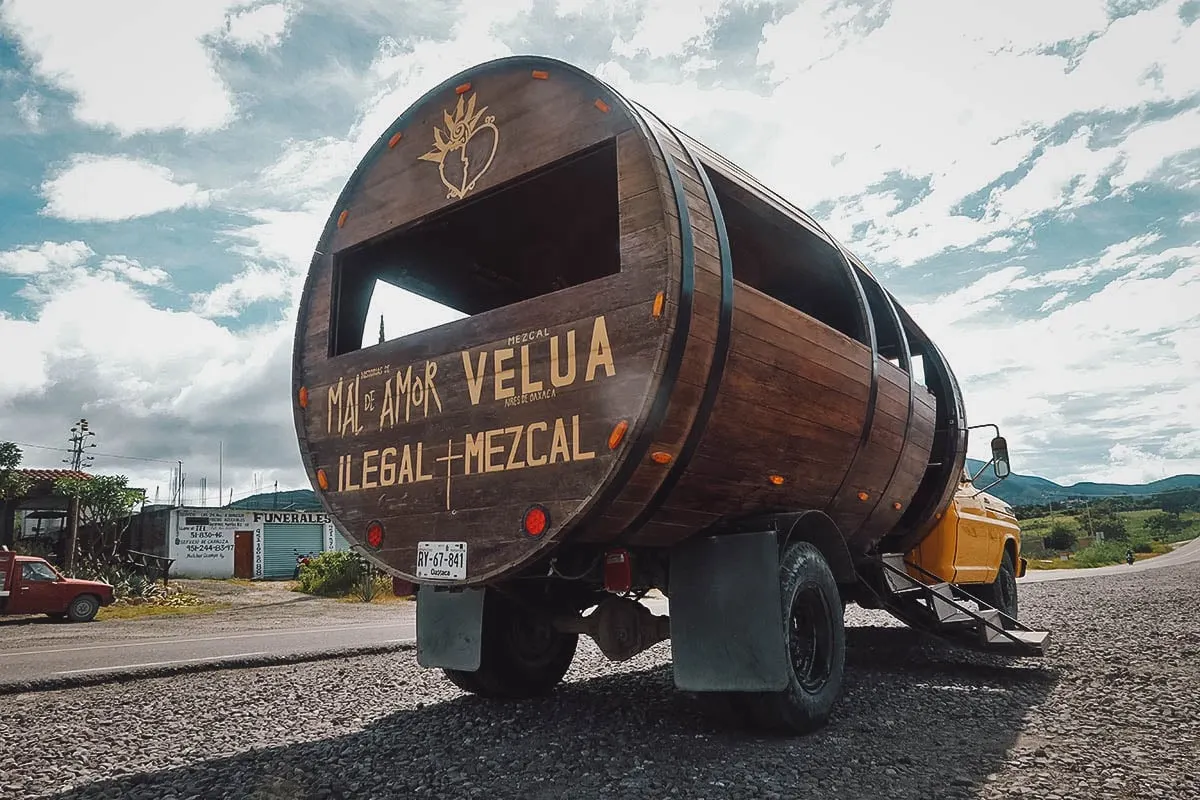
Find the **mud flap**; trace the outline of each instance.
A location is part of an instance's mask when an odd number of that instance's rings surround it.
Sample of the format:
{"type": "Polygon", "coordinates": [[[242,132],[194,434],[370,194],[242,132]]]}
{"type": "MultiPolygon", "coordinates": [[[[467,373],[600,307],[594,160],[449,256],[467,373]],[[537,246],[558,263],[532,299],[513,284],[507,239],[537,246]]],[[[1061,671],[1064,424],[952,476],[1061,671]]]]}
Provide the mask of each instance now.
{"type": "Polygon", "coordinates": [[[435,590],[433,586],[421,585],[417,592],[416,630],[417,634],[417,661],[420,666],[470,671],[478,671],[481,661],[482,621],[485,589],[467,589],[460,591],[435,590]]]}
{"type": "Polygon", "coordinates": [[[670,627],[675,687],[692,692],[763,692],[784,690],[789,684],[790,668],[781,607],[778,534],[771,531],[691,538],[672,550],[669,581],[670,627]]]}

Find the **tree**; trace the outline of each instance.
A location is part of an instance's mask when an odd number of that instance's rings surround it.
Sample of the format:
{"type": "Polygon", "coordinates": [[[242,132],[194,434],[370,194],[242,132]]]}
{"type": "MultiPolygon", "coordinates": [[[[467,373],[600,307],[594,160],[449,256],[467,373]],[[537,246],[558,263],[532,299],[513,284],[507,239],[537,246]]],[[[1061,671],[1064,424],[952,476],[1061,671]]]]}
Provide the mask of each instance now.
{"type": "Polygon", "coordinates": [[[1044,545],[1049,550],[1061,551],[1070,550],[1077,543],[1077,537],[1074,529],[1066,523],[1061,521],[1055,521],[1051,526],[1049,533],[1044,539],[1044,545]]]}
{"type": "Polygon", "coordinates": [[[1146,529],[1151,532],[1153,538],[1161,540],[1184,529],[1185,525],[1184,521],[1177,515],[1164,512],[1159,512],[1148,517],[1144,524],[1146,529]]]}
{"type": "Polygon", "coordinates": [[[1125,541],[1130,537],[1124,520],[1115,514],[1101,516],[1095,519],[1093,526],[1093,531],[1105,540],[1125,541]]]}
{"type": "Polygon", "coordinates": [[[0,502],[16,499],[25,495],[30,489],[30,481],[18,471],[23,455],[21,449],[11,442],[0,442],[0,502]]]}
{"type": "Polygon", "coordinates": [[[75,550],[92,558],[107,562],[117,555],[123,536],[129,527],[134,506],[144,498],[144,491],[127,487],[128,478],[124,476],[95,476],[88,478],[60,478],[55,483],[55,491],[59,494],[76,500],[79,508],[79,526],[81,530],[86,528],[88,535],[75,544],[75,550]]]}
{"type": "Polygon", "coordinates": [[[1159,507],[1166,513],[1178,515],[1185,511],[1200,508],[1200,489],[1182,489],[1162,493],[1157,496],[1159,507]]]}

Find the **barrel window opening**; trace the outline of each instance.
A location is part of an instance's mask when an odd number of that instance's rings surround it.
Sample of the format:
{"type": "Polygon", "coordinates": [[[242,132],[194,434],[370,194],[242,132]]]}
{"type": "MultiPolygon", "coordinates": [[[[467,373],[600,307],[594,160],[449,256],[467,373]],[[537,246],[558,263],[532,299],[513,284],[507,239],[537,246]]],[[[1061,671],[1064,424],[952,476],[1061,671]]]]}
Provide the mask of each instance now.
{"type": "Polygon", "coordinates": [[[879,355],[901,370],[908,373],[909,367],[905,354],[904,334],[895,315],[881,288],[874,278],[862,270],[855,270],[863,288],[874,325],[878,351],[879,355]]]}
{"type": "Polygon", "coordinates": [[[391,232],[340,255],[336,263],[336,289],[333,307],[331,354],[335,356],[607,277],[620,272],[619,211],[615,138],[576,153],[391,232]]]}
{"type": "Polygon", "coordinates": [[[715,190],[728,233],[735,279],[865,344],[869,343],[862,307],[845,262],[838,250],[768,202],[756,196],[706,165],[705,170],[715,190]]]}

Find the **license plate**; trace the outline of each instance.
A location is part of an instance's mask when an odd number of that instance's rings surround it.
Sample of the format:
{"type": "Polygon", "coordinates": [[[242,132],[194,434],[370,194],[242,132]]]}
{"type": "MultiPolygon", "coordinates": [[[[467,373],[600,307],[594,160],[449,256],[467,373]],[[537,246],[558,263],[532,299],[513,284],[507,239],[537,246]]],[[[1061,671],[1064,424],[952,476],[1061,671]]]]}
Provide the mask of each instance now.
{"type": "Polygon", "coordinates": [[[418,542],[416,568],[415,574],[419,578],[426,578],[448,580],[464,580],[467,574],[467,544],[463,542],[418,542]]]}

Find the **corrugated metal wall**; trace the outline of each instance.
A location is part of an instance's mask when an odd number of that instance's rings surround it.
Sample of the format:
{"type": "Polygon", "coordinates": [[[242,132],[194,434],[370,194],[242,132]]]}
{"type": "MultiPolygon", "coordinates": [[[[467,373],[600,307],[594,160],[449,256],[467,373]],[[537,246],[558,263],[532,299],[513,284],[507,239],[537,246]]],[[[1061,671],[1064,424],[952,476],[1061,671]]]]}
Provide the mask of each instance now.
{"type": "Polygon", "coordinates": [[[294,574],[297,554],[303,555],[308,553],[319,554],[323,551],[324,526],[320,524],[289,524],[267,523],[263,525],[263,578],[290,578],[294,574]]]}

